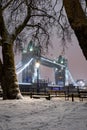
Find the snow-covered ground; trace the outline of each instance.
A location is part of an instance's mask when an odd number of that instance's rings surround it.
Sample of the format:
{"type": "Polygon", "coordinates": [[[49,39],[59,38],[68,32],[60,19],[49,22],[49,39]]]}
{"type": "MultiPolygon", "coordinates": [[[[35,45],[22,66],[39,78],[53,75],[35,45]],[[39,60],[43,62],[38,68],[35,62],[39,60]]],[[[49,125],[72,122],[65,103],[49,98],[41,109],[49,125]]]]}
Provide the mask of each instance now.
{"type": "Polygon", "coordinates": [[[4,100],[0,99],[0,130],[87,130],[87,101],[84,101],[82,102],[77,99],[73,102],[71,100],[67,101],[66,102],[64,98],[52,98],[51,100],[47,100],[43,98],[41,99],[31,99],[28,97],[24,97],[24,99],[22,100],[4,100]]]}

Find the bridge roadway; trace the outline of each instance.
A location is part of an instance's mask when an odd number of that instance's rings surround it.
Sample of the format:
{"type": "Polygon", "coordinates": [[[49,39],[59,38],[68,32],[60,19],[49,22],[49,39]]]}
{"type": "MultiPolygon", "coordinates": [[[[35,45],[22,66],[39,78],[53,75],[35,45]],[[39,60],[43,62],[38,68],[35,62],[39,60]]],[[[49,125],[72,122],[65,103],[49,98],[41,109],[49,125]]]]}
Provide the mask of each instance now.
{"type": "Polygon", "coordinates": [[[27,66],[30,66],[28,65],[34,61],[34,60],[38,60],[39,58],[40,64],[53,68],[61,68],[59,67],[65,68],[66,66],[60,64],[55,62],[56,61],[40,56],[42,57],[33,56],[35,57],[30,58],[32,57],[26,58],[25,58],[23,62],[21,61],[22,62],[18,65],[16,67],[17,74],[21,73],[23,69],[24,70],[27,66]]]}

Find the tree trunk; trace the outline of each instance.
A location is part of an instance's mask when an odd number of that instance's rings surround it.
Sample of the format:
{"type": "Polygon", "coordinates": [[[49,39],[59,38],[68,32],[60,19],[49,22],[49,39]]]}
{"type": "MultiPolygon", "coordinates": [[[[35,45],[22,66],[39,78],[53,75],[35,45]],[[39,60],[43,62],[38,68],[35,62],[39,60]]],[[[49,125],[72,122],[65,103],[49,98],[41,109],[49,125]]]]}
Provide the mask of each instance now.
{"type": "Polygon", "coordinates": [[[0,60],[0,83],[2,90],[3,88],[4,94],[6,90],[4,90],[5,83],[4,80],[4,76],[3,69],[3,65],[1,59],[0,60]]]}
{"type": "Polygon", "coordinates": [[[18,99],[22,98],[22,96],[20,92],[18,84],[16,75],[15,70],[14,57],[13,50],[13,46],[12,44],[4,43],[3,42],[2,47],[3,62],[3,76],[1,84],[2,85],[3,93],[3,99],[18,99]]]}
{"type": "Polygon", "coordinates": [[[2,76],[2,63],[0,58],[0,84],[1,82],[2,77],[1,79],[2,76]]]}
{"type": "Polygon", "coordinates": [[[79,1],[80,0],[63,0],[64,4],[64,5],[68,19],[71,26],[74,31],[77,38],[80,46],[84,55],[87,61],[87,19],[85,14],[83,10],[79,1]]]}

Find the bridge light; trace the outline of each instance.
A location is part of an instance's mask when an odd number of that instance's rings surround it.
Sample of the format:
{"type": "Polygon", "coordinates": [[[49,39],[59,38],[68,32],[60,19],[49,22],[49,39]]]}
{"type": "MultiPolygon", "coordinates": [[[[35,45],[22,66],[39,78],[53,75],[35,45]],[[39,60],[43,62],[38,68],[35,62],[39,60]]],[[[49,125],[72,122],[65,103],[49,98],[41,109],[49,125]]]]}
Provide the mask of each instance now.
{"type": "Polygon", "coordinates": [[[62,58],[60,62],[62,65],[64,62],[62,58]]]}
{"type": "Polygon", "coordinates": [[[62,79],[64,77],[60,76],[59,79],[62,79]]]}
{"type": "Polygon", "coordinates": [[[32,52],[34,49],[34,43],[31,41],[30,41],[27,47],[27,51],[28,51],[32,52]]]}
{"type": "Polygon", "coordinates": [[[40,64],[40,62],[38,60],[35,64],[36,68],[39,68],[40,64]]]}
{"type": "Polygon", "coordinates": [[[59,69],[57,68],[54,70],[57,71],[59,69]]]}
{"type": "Polygon", "coordinates": [[[31,46],[29,50],[30,50],[31,53],[33,51],[33,47],[31,46]]]}
{"type": "Polygon", "coordinates": [[[58,63],[63,64],[64,66],[65,62],[65,58],[64,57],[63,58],[61,54],[58,59],[58,63]]]}
{"type": "Polygon", "coordinates": [[[35,65],[37,69],[37,93],[39,93],[39,71],[40,63],[37,59],[37,63],[36,61],[35,65]]]}

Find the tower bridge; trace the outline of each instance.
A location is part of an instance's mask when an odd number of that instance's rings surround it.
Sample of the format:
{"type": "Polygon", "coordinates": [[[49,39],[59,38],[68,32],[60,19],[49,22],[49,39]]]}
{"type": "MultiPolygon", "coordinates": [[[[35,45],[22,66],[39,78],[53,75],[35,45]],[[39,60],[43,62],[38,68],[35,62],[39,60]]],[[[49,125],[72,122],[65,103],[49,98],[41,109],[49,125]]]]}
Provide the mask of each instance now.
{"type": "Polygon", "coordinates": [[[61,55],[55,60],[50,59],[45,57],[41,55],[41,52],[39,47],[33,45],[32,47],[32,42],[30,42],[27,49],[22,53],[22,57],[21,61],[17,66],[16,64],[16,69],[17,75],[21,74],[21,82],[24,83],[31,83],[38,82],[38,79],[39,81],[41,77],[40,76],[39,66],[36,66],[36,64],[37,62],[44,66],[46,66],[52,68],[54,70],[55,84],[55,85],[62,86],[62,87],[66,85],[73,84],[75,87],[76,85],[76,84],[68,68],[68,60],[61,55]]]}

